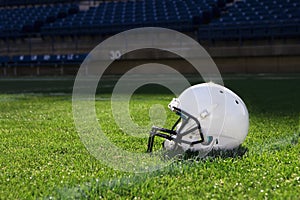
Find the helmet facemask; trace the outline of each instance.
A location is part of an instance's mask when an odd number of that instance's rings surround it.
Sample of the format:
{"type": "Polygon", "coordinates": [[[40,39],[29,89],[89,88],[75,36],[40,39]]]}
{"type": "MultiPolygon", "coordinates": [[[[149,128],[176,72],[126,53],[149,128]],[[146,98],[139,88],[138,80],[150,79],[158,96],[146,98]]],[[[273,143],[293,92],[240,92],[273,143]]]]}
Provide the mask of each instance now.
{"type": "Polygon", "coordinates": [[[169,105],[169,108],[178,115],[180,116],[171,129],[162,128],[153,126],[150,132],[148,143],[148,147],[147,152],[151,153],[152,151],[155,135],[166,139],[163,143],[163,149],[166,150],[166,156],[173,158],[172,157],[185,154],[186,151],[197,152],[201,158],[210,152],[214,144],[213,137],[205,137],[201,129],[200,121],[195,117],[185,111],[178,108],[179,101],[175,97],[169,105]]]}

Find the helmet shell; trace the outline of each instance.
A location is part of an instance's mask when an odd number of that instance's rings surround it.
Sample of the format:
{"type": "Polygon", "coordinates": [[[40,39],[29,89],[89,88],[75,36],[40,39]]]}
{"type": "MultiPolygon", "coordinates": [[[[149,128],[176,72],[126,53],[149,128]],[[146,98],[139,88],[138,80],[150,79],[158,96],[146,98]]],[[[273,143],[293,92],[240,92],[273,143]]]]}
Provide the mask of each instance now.
{"type": "MultiPolygon", "coordinates": [[[[232,149],[237,147],[242,144],[248,134],[249,120],[249,115],[245,104],[241,98],[229,89],[214,83],[210,82],[195,85],[183,91],[177,99],[178,103],[178,108],[197,118],[200,123],[202,132],[205,138],[212,136],[216,141],[213,147],[215,149],[232,149]]],[[[196,144],[190,149],[197,150],[203,148],[203,144],[196,144]]],[[[191,134],[185,136],[182,138],[191,141],[195,139],[191,134]]]]}

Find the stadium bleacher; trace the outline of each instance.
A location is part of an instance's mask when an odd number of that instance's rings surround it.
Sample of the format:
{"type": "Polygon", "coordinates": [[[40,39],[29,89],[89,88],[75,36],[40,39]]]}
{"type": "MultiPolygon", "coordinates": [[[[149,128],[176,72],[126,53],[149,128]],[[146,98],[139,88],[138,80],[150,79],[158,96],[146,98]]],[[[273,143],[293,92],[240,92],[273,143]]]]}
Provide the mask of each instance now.
{"type": "MultiPolygon", "coordinates": [[[[266,0],[236,1],[230,5],[225,4],[232,1],[220,0],[152,0],[152,1],[140,0],[136,1],[114,1],[102,2],[97,6],[91,7],[87,10],[79,11],[79,4],[73,4],[75,3],[47,5],[35,7],[5,8],[0,10],[0,38],[11,37],[20,37],[29,33],[37,32],[44,36],[55,35],[83,35],[102,34],[107,35],[112,34],[135,27],[156,26],[169,28],[185,32],[198,30],[200,40],[211,40],[252,39],[274,37],[299,37],[300,5],[299,0],[266,0]]],[[[5,1],[1,0],[0,5],[10,5],[20,4],[22,1],[5,1]]],[[[49,1],[45,0],[38,3],[75,2],[73,1],[49,1]]],[[[36,4],[36,0],[23,1],[23,5],[36,4]]]]}
{"type": "Polygon", "coordinates": [[[221,7],[225,6],[225,1],[221,0],[206,0],[200,1],[188,0],[184,1],[174,0],[154,0],[150,1],[145,0],[141,1],[131,1],[125,2],[121,1],[115,2],[105,2],[96,7],[92,7],[86,11],[82,11],[73,15],[46,25],[42,29],[42,35],[46,35],[55,34],[63,35],[102,34],[111,34],[137,27],[154,26],[164,27],[182,31],[193,31],[200,23],[207,22],[219,15],[221,7]]]}
{"type": "MultiPolygon", "coordinates": [[[[268,40],[276,38],[300,38],[300,4],[299,0],[141,0],[119,1],[100,1],[96,4],[85,9],[80,9],[80,1],[65,0],[0,0],[0,40],[15,39],[34,36],[43,38],[48,36],[52,37],[71,36],[76,36],[111,35],[132,28],[149,26],[170,28],[184,32],[190,32],[197,33],[198,40],[215,41],[220,40],[224,41],[239,40],[237,41],[265,39],[268,40]]],[[[4,66],[8,64],[14,65],[31,63],[35,64],[72,63],[80,63],[87,54],[57,54],[50,52],[46,54],[36,55],[29,55],[26,51],[23,55],[18,55],[10,56],[4,55],[0,56],[0,65],[4,66]]]]}
{"type": "Polygon", "coordinates": [[[33,5],[49,4],[66,3],[76,3],[79,1],[75,0],[0,0],[0,6],[16,6],[33,5]]]}
{"type": "Polygon", "coordinates": [[[11,38],[22,37],[27,34],[40,31],[40,27],[47,23],[50,23],[58,19],[64,18],[68,15],[71,15],[79,11],[78,5],[74,4],[57,4],[59,5],[47,6],[32,7],[12,8],[0,9],[0,37],[5,38],[11,38]]]}
{"type": "Polygon", "coordinates": [[[258,39],[276,38],[299,37],[300,35],[300,2],[297,0],[252,0],[250,1],[238,1],[231,5],[226,7],[225,10],[218,19],[213,19],[211,23],[207,25],[201,25],[198,32],[199,40],[235,40],[258,39]]]}

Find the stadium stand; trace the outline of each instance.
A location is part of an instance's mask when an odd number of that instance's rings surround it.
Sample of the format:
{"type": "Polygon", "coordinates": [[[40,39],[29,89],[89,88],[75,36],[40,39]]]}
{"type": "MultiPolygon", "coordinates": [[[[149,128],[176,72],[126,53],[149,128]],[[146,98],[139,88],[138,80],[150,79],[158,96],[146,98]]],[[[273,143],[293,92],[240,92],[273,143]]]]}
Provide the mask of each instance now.
{"type": "Polygon", "coordinates": [[[28,34],[40,31],[40,27],[47,23],[50,23],[58,19],[63,18],[67,16],[75,13],[79,11],[78,5],[74,4],[58,4],[60,5],[46,6],[32,7],[12,8],[0,9],[0,38],[14,38],[26,36],[28,34]]]}
{"type": "MultiPolygon", "coordinates": [[[[0,66],[30,66],[55,65],[76,65],[80,64],[89,50],[108,36],[128,29],[147,26],[162,27],[178,30],[193,36],[201,42],[207,42],[214,45],[215,41],[227,42],[238,41],[238,45],[243,45],[243,41],[256,41],[261,40],[272,41],[278,39],[290,39],[299,41],[300,37],[300,0],[132,0],[96,1],[92,0],[93,4],[83,4],[90,1],[60,0],[0,0],[0,66]]],[[[284,51],[288,55],[295,55],[294,47],[279,47],[278,52],[284,51]]],[[[264,57],[274,50],[264,51],[264,57]]],[[[225,53],[220,50],[217,56],[225,53]]],[[[238,55],[234,53],[229,55],[238,55]]]]}
{"type": "Polygon", "coordinates": [[[33,5],[49,4],[66,3],[76,3],[79,1],[73,0],[0,0],[0,6],[9,6],[7,7],[16,6],[33,5]]]}
{"type": "Polygon", "coordinates": [[[207,25],[201,25],[198,31],[199,40],[230,40],[263,39],[271,39],[280,37],[283,38],[300,37],[300,2],[297,0],[266,0],[262,1],[260,0],[250,0],[248,1],[238,1],[229,6],[225,7],[224,11],[218,19],[213,19],[211,23],[207,25]]]}
{"type": "MultiPolygon", "coordinates": [[[[250,39],[282,37],[299,37],[300,6],[298,0],[270,0],[236,1],[230,5],[225,4],[232,1],[218,0],[154,0],[150,1],[142,0],[134,1],[114,1],[102,2],[97,6],[91,7],[87,10],[83,10],[79,11],[79,4],[57,4],[50,6],[26,7],[0,9],[0,38],[11,37],[19,37],[33,33],[39,33],[43,36],[52,36],[95,35],[109,35],[132,28],[150,26],[164,27],[186,32],[197,30],[199,40],[227,40],[250,39]]],[[[13,5],[21,3],[21,1],[0,1],[0,4],[6,5],[10,2],[13,5]]],[[[37,0],[27,0],[22,4],[35,4],[37,0]]],[[[50,2],[69,2],[56,0],[50,2]]],[[[48,3],[51,1],[38,1],[48,3]]]]}
{"type": "Polygon", "coordinates": [[[82,11],[73,15],[46,25],[42,29],[42,35],[69,35],[104,34],[112,34],[132,28],[150,26],[155,26],[164,27],[186,32],[191,31],[200,24],[209,22],[213,18],[219,16],[220,8],[225,5],[225,1],[221,0],[206,0],[200,1],[188,0],[184,1],[176,0],[154,0],[150,1],[145,0],[141,1],[131,1],[125,2],[121,1],[115,2],[105,2],[96,7],[92,7],[86,11],[82,11]]]}

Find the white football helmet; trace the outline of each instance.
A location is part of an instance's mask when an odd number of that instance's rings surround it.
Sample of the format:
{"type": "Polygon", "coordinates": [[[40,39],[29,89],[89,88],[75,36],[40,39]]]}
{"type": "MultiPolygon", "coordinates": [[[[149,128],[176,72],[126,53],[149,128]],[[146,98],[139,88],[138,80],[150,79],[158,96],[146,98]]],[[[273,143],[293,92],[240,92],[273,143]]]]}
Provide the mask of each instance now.
{"type": "Polygon", "coordinates": [[[171,129],[160,128],[153,126],[150,135],[148,143],[148,152],[152,152],[152,149],[155,135],[166,139],[163,143],[164,149],[172,153],[173,156],[182,154],[187,151],[198,152],[201,157],[207,155],[212,149],[223,150],[230,150],[235,148],[242,144],[246,137],[248,132],[249,121],[249,117],[247,109],[242,99],[233,92],[223,86],[209,82],[195,85],[184,90],[179,97],[172,100],[168,106],[171,110],[180,116],[178,120],[171,129]]]}

